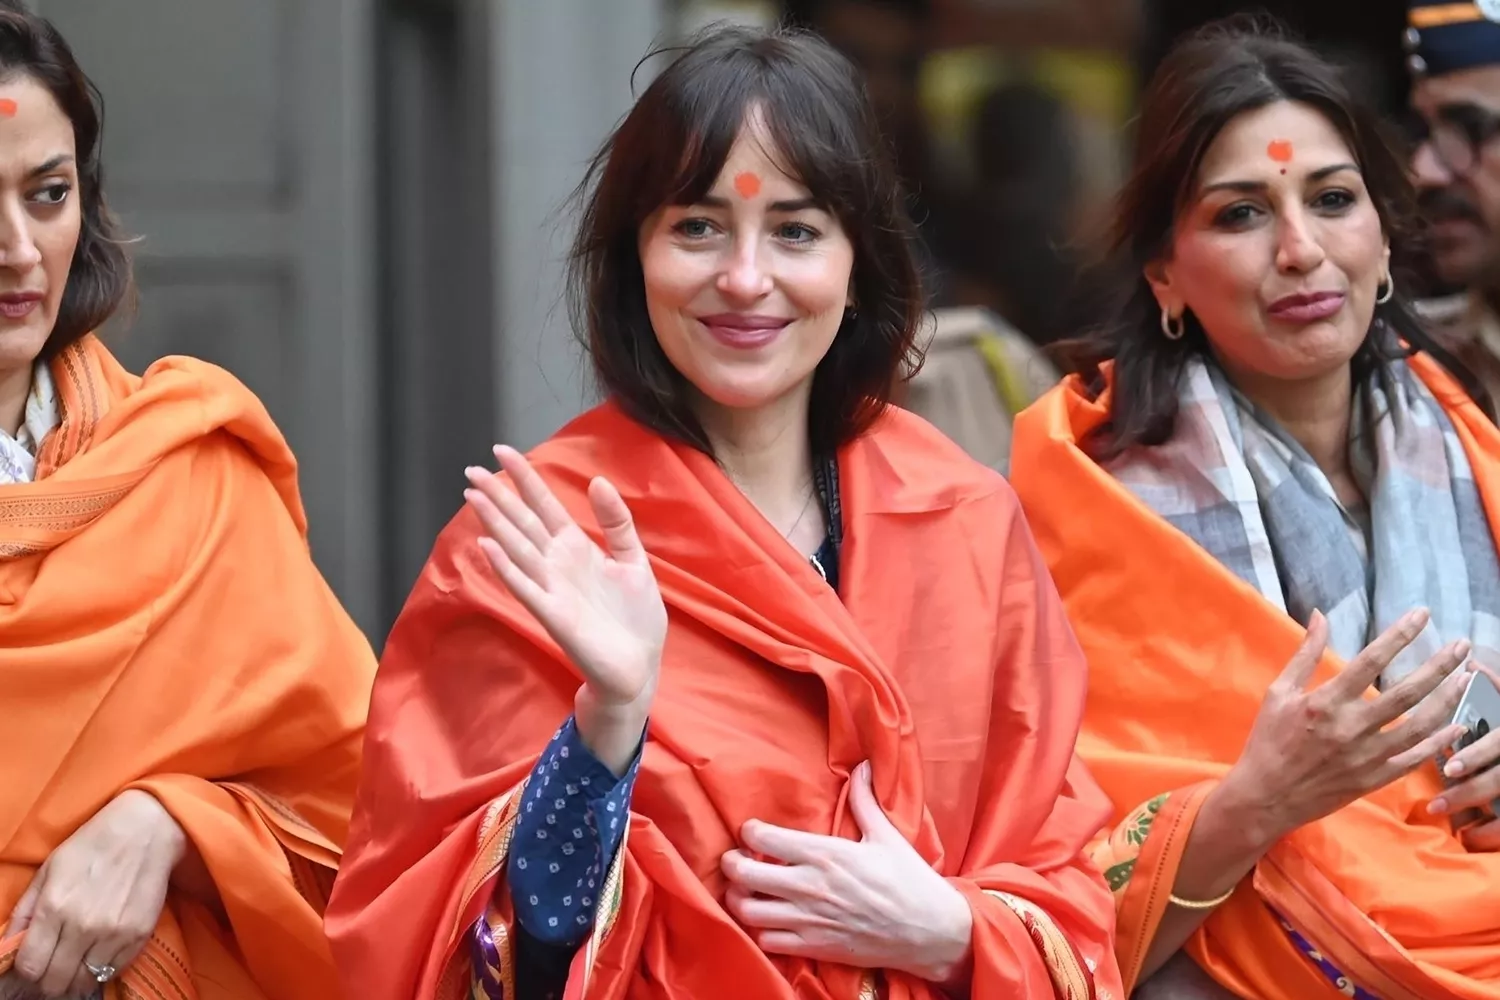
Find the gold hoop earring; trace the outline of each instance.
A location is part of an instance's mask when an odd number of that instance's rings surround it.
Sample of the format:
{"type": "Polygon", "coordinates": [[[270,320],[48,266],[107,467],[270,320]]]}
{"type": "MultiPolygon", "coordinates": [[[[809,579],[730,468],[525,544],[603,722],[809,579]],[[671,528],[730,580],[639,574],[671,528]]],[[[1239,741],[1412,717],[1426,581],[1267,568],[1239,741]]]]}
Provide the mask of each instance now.
{"type": "Polygon", "coordinates": [[[1378,305],[1387,303],[1391,301],[1394,295],[1394,280],[1388,275],[1378,288],[1383,287],[1384,291],[1378,293],[1375,302],[1378,305]]]}
{"type": "Polygon", "coordinates": [[[1167,307],[1163,306],[1161,316],[1161,328],[1165,337],[1172,341],[1179,341],[1185,334],[1185,316],[1172,317],[1167,307]]]}

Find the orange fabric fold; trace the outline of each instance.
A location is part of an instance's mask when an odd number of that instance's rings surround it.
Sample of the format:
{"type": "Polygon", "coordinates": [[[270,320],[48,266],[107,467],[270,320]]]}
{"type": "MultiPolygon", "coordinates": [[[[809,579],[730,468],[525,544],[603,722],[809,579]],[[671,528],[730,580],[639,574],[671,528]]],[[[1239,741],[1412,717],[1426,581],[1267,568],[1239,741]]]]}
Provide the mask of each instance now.
{"type": "MultiPolygon", "coordinates": [[[[160,360],[141,379],[126,373],[92,336],[53,361],[63,421],[42,445],[37,482],[0,488],[0,681],[5,689],[0,759],[7,762],[0,804],[0,921],[6,917],[50,853],[124,788],[144,789],[159,798],[200,852],[217,888],[217,900],[195,901],[173,890],[148,950],[107,989],[112,998],[326,999],[339,991],[320,922],[352,808],[364,721],[375,665],[372,651],[310,561],[293,457],[262,406],[242,384],[212,365],[179,358],[160,360]]],[[[0,942],[0,971],[10,968],[22,937],[0,942]]]]}
{"type": "MultiPolygon", "coordinates": [[[[1108,393],[1091,401],[1074,376],[1018,419],[1011,477],[1092,668],[1080,753],[1114,803],[1119,821],[1162,794],[1178,802],[1221,777],[1240,754],[1266,690],[1301,642],[1305,631],[1143,504],[1083,452],[1078,443],[1107,419],[1108,393]]],[[[1443,818],[1427,816],[1426,805],[1441,787],[1435,767],[1428,767],[1283,839],[1190,941],[1187,950],[1215,979],[1245,996],[1282,1000],[1343,996],[1294,945],[1280,919],[1288,922],[1352,981],[1386,1000],[1500,999],[1500,854],[1468,854],[1443,818]]],[[[1163,806],[1138,857],[1119,870],[1121,959],[1128,985],[1166,901],[1152,886],[1170,888],[1190,823],[1163,822],[1163,806]]],[[[1490,524],[1500,530],[1500,433],[1456,383],[1429,359],[1418,355],[1410,363],[1449,414],[1470,459],[1490,524]]],[[[1311,683],[1326,682],[1342,665],[1329,654],[1311,683]]]]}
{"type": "MultiPolygon", "coordinates": [[[[1080,854],[1109,809],[1072,752],[1085,686],[1085,666],[1010,489],[918,419],[895,410],[839,455],[845,527],[842,602],[705,455],[657,437],[608,404],[577,419],[531,458],[578,523],[593,531],[585,490],[594,474],[609,477],[631,507],[668,607],[671,627],[620,870],[618,906],[606,907],[596,941],[580,952],[568,995],[595,998],[841,998],[870,995],[864,970],[767,957],[723,909],[719,860],[750,817],[821,834],[856,836],[847,804],[847,779],[858,762],[871,759],[877,795],[894,823],[939,872],[957,882],[975,910],[975,996],[1052,996],[1058,971],[1047,954],[1093,969],[1099,997],[1120,997],[1108,941],[1114,917],[1106,887],[1080,854]],[[1003,893],[1035,905],[1048,953],[1003,893]]],[[[581,680],[559,650],[493,576],[477,547],[478,521],[465,510],[444,531],[388,643],[374,694],[364,776],[348,854],[326,922],[348,995],[374,999],[448,996],[467,978],[460,936],[485,911],[503,867],[503,796],[516,790],[570,708],[581,680]]],[[[936,996],[927,984],[896,974],[877,978],[882,994],[901,1000],[936,996]]]]}

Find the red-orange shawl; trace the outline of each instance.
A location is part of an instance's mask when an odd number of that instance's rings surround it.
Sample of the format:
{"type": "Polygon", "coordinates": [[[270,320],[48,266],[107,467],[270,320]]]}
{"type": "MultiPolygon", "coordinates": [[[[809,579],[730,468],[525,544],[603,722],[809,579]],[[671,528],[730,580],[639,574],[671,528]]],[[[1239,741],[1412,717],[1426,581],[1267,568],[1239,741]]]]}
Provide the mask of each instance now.
{"type": "MultiPolygon", "coordinates": [[[[890,998],[927,998],[936,991],[912,978],[767,957],[723,910],[719,859],[750,817],[821,834],[856,835],[845,802],[850,769],[870,758],[878,797],[896,825],[928,860],[967,894],[976,916],[974,997],[1087,996],[1090,967],[1101,996],[1120,996],[1111,950],[1112,902],[1099,874],[1079,857],[1109,810],[1072,753],[1084,696],[1085,666],[1010,489],[917,418],[895,411],[839,455],[846,531],[842,602],[704,454],[662,439],[607,405],[581,417],[531,456],[535,465],[579,523],[592,528],[585,492],[592,475],[608,476],[632,510],[670,611],[671,629],[627,839],[593,939],[576,960],[569,995],[596,998],[848,998],[872,994],[877,978],[890,998]]],[[[326,921],[348,995],[370,1000],[461,996],[468,985],[465,930],[485,912],[508,845],[510,805],[557,725],[569,714],[579,678],[558,649],[494,578],[476,547],[477,520],[465,511],[444,531],[386,647],[374,698],[364,780],[348,854],[326,921]]],[[[502,942],[510,929],[503,905],[492,916],[502,942]]]]}

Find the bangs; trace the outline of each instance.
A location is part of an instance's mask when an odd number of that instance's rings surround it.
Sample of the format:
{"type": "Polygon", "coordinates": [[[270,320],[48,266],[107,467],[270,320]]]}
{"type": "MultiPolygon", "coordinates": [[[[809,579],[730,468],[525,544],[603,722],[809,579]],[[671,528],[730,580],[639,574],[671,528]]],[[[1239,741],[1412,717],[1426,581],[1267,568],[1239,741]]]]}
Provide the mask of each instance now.
{"type": "Polygon", "coordinates": [[[754,121],[762,125],[762,151],[780,171],[807,188],[813,201],[846,224],[873,208],[860,195],[868,189],[868,135],[878,133],[871,121],[850,122],[847,96],[829,84],[844,82],[834,68],[766,58],[752,48],[716,53],[718,58],[673,74],[675,86],[663,89],[655,113],[639,116],[643,125],[649,120],[652,128],[643,147],[649,151],[633,168],[637,225],[665,205],[692,205],[706,198],[720,176],[737,140],[754,121]]]}

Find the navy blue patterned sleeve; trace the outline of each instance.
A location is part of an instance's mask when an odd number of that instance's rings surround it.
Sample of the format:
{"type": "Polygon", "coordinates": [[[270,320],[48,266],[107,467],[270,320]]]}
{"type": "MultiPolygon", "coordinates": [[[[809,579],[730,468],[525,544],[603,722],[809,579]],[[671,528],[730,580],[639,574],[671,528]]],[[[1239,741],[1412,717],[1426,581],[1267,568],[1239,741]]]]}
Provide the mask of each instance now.
{"type": "Polygon", "coordinates": [[[576,948],[592,930],[600,892],[628,821],[631,796],[641,759],[639,749],[624,776],[618,778],[589,751],[580,738],[571,716],[552,740],[528,782],[513,836],[507,878],[516,920],[528,936],[545,945],[576,948]]]}
{"type": "Polygon", "coordinates": [[[583,745],[571,716],[553,737],[528,780],[512,834],[506,878],[500,891],[508,893],[515,919],[515,932],[509,948],[502,946],[487,916],[479,919],[471,930],[472,996],[496,1000],[559,1000],[565,987],[574,955],[593,929],[607,877],[628,823],[631,796],[642,756],[639,747],[625,774],[617,778],[583,745]]]}

